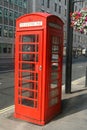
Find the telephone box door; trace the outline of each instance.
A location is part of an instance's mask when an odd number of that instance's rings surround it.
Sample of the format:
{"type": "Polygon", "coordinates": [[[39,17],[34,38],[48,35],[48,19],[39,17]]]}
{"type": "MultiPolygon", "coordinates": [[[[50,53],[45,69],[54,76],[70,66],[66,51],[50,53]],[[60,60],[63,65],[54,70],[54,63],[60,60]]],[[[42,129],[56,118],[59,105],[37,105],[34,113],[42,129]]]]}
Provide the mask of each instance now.
{"type": "Polygon", "coordinates": [[[41,116],[41,89],[42,65],[42,31],[25,31],[27,32],[23,31],[24,32],[20,31],[22,32],[17,32],[16,41],[16,58],[15,63],[16,61],[15,69],[16,73],[15,71],[15,99],[16,109],[15,107],[16,114],[22,115],[34,119],[32,118],[40,120],[41,116]]]}

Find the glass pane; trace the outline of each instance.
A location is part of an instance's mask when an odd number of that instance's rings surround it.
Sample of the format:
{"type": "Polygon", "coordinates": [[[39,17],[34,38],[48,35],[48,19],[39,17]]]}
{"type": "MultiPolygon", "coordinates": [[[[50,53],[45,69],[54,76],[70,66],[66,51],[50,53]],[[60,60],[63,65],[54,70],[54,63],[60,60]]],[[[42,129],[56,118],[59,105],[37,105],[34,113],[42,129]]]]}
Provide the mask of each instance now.
{"type": "Polygon", "coordinates": [[[2,26],[0,24],[0,36],[2,36],[2,26]]]}
{"type": "Polygon", "coordinates": [[[33,89],[36,90],[38,89],[38,82],[30,82],[20,81],[19,84],[19,88],[22,84],[22,88],[25,88],[31,90],[33,89]]]}
{"type": "Polygon", "coordinates": [[[0,7],[0,17],[2,17],[2,7],[0,7]]]}
{"type": "Polygon", "coordinates": [[[23,44],[25,45],[22,45],[22,52],[38,52],[38,45],[27,44],[23,44]]]}
{"type": "Polygon", "coordinates": [[[13,45],[9,44],[7,46],[7,51],[8,53],[12,53],[12,46],[13,45]]]}
{"type": "Polygon", "coordinates": [[[50,97],[54,97],[58,95],[58,89],[54,89],[50,91],[50,97]]]}
{"type": "Polygon", "coordinates": [[[22,37],[22,42],[38,42],[38,35],[25,35],[23,36],[22,37]]]}
{"type": "Polygon", "coordinates": [[[34,89],[34,84],[35,86],[34,82],[22,82],[22,86],[23,88],[34,89]]]}
{"type": "Polygon", "coordinates": [[[15,19],[18,18],[18,12],[14,12],[14,17],[15,19]]]}
{"type": "Polygon", "coordinates": [[[18,3],[19,6],[22,7],[22,0],[19,0],[18,3]]]}
{"type": "Polygon", "coordinates": [[[33,107],[34,107],[34,101],[26,99],[22,99],[22,105],[33,107]]]}
{"type": "Polygon", "coordinates": [[[58,80],[54,80],[56,81],[52,81],[50,85],[50,88],[54,88],[58,87],[58,80]]]}
{"type": "Polygon", "coordinates": [[[52,68],[52,71],[58,71],[58,63],[52,63],[52,67],[51,65],[52,68]]]}
{"type": "Polygon", "coordinates": [[[0,54],[2,51],[2,49],[0,45],[0,54]]]}
{"type": "Polygon", "coordinates": [[[13,28],[9,27],[9,37],[11,37],[12,39],[13,35],[13,28]]]}
{"type": "Polygon", "coordinates": [[[52,45],[52,53],[58,53],[59,47],[54,45],[52,45]]]}
{"type": "Polygon", "coordinates": [[[8,37],[8,26],[4,26],[3,35],[4,37],[8,37]]]}
{"type": "Polygon", "coordinates": [[[35,62],[33,61],[38,62],[38,54],[22,54],[22,60],[25,61],[32,61],[35,62]]]}
{"type": "Polygon", "coordinates": [[[58,97],[51,99],[50,102],[50,106],[56,105],[58,102],[58,97]]]}
{"type": "Polygon", "coordinates": [[[23,7],[26,8],[27,8],[27,0],[23,0],[23,7]]]}
{"type": "Polygon", "coordinates": [[[35,68],[35,64],[30,64],[22,63],[22,70],[33,70],[34,72],[35,68]]]}
{"type": "Polygon", "coordinates": [[[59,42],[59,38],[56,36],[52,36],[52,44],[57,44],[58,46],[59,42]]]}
{"type": "Polygon", "coordinates": [[[58,62],[58,58],[59,56],[55,54],[52,54],[52,62],[58,62]]]}
{"type": "Polygon", "coordinates": [[[25,97],[30,98],[34,98],[34,92],[25,90],[22,90],[22,96],[25,97]]]}
{"type": "Polygon", "coordinates": [[[8,17],[8,9],[4,8],[4,17],[8,17]]]}
{"type": "Polygon", "coordinates": [[[36,73],[26,72],[22,72],[22,77],[29,80],[33,80],[37,81],[38,79],[38,74],[36,73]]]}
{"type": "Polygon", "coordinates": [[[22,72],[22,77],[27,79],[30,80],[34,80],[34,73],[26,72],[22,72]]]}
{"type": "Polygon", "coordinates": [[[13,20],[13,11],[10,10],[9,13],[9,19],[13,20]]]}
{"type": "Polygon", "coordinates": [[[15,0],[14,2],[17,6],[18,4],[18,0],[15,0]]]}
{"type": "Polygon", "coordinates": [[[58,79],[58,72],[51,72],[51,80],[58,79]]]}
{"type": "Polygon", "coordinates": [[[9,0],[10,3],[13,3],[13,0],[9,0]]]}

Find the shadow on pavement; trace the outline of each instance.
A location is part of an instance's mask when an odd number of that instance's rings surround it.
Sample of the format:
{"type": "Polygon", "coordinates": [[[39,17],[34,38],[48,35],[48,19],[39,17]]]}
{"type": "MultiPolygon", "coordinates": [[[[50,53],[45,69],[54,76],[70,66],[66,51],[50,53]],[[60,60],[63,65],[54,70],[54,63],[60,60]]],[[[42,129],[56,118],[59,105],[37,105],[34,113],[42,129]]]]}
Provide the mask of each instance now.
{"type": "MultiPolygon", "coordinates": [[[[70,98],[70,97],[67,99],[63,99],[62,102],[62,109],[61,113],[54,118],[54,120],[57,120],[66,116],[69,116],[70,115],[84,110],[87,109],[87,90],[86,93],[78,95],[79,96],[74,96],[70,98]]],[[[69,94],[72,95],[74,94],[69,94]]]]}

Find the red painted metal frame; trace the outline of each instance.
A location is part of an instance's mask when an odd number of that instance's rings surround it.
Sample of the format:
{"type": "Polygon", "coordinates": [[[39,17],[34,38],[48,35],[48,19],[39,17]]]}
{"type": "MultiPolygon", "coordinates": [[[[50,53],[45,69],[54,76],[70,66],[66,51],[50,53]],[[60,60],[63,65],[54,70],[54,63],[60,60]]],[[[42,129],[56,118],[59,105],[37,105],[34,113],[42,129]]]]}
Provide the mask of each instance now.
{"type": "MultiPolygon", "coordinates": [[[[61,111],[61,97],[62,81],[62,66],[63,50],[63,43],[62,45],[63,41],[63,33],[59,31],[52,28],[51,30],[49,27],[48,32],[48,43],[46,49],[47,47],[47,56],[49,59],[48,58],[47,63],[46,67],[47,65],[46,72],[47,70],[46,75],[47,73],[46,77],[47,75],[46,83],[48,87],[47,88],[46,92],[47,96],[45,97],[47,97],[45,106],[46,112],[45,117],[46,121],[49,121],[51,119],[61,111]],[[50,87],[51,77],[50,79],[51,75],[51,71],[52,71],[51,65],[52,63],[51,64],[52,49],[52,40],[51,42],[52,36],[55,36],[59,38],[59,42],[60,42],[58,46],[59,49],[58,54],[58,62],[54,62],[53,63],[56,65],[58,63],[58,67],[57,74],[58,78],[57,76],[55,79],[57,78],[58,82],[57,87],[58,95],[56,95],[58,99],[58,103],[50,107],[49,104],[50,87]]],[[[55,91],[55,88],[54,89],[55,91]]]]}
{"type": "MultiPolygon", "coordinates": [[[[63,23],[61,19],[56,16],[50,14],[44,13],[31,13],[33,14],[28,14],[21,17],[17,19],[16,24],[16,30],[15,49],[15,109],[14,116],[21,119],[34,123],[41,125],[43,125],[46,123],[61,111],[61,97],[62,77],[62,67],[63,47],[63,23]],[[39,37],[37,42],[35,43],[27,43],[26,41],[27,46],[30,44],[38,44],[38,52],[26,52],[22,52],[22,48],[24,43],[20,41],[20,36],[25,36],[27,35],[38,35],[39,37]],[[22,72],[26,73],[26,72],[30,73],[32,72],[34,76],[34,78],[31,84],[33,84],[37,86],[36,82],[38,82],[38,88],[34,87],[32,90],[29,88],[23,88],[23,86],[22,82],[24,77],[22,76],[22,72]],[[23,61],[22,56],[24,54],[31,54],[35,55],[38,53],[38,62],[36,63],[27,61],[23,61]],[[57,63],[55,62],[52,63],[52,55],[54,56],[56,55],[57,57],[57,54],[52,54],[52,44],[57,44],[57,42],[59,39],[59,44],[57,45],[58,51],[58,59],[57,63]],[[21,27],[20,28],[20,23],[35,22],[37,21],[41,21],[42,23],[42,25],[35,26],[21,27]],[[34,72],[33,72],[29,70],[22,70],[22,67],[23,63],[30,64],[34,64],[35,68],[34,72]],[[56,88],[53,88],[54,86],[51,87],[51,81],[53,85],[53,80],[51,80],[51,70],[54,74],[58,74],[57,75],[57,80],[55,77],[56,82],[59,81],[56,84],[56,88]],[[32,106],[30,106],[24,102],[23,102],[22,98],[25,98],[25,102],[27,99],[29,103],[30,100],[31,102],[34,101],[34,105],[32,106]],[[57,73],[53,70],[52,69],[52,65],[54,64],[58,64],[57,71],[57,73]],[[27,92],[29,95],[32,91],[36,97],[31,98],[27,96],[27,92]],[[34,80],[36,76],[35,77],[36,72],[38,76],[38,81],[34,80]],[[52,37],[54,37],[54,39],[57,39],[56,42],[52,43],[52,37]],[[23,96],[23,92],[25,93],[26,98],[24,97],[23,96]],[[52,97],[50,96],[51,92],[54,96],[52,97]],[[54,100],[55,102],[55,103],[53,102],[54,100]]],[[[28,79],[29,83],[31,82],[28,79]]]]}

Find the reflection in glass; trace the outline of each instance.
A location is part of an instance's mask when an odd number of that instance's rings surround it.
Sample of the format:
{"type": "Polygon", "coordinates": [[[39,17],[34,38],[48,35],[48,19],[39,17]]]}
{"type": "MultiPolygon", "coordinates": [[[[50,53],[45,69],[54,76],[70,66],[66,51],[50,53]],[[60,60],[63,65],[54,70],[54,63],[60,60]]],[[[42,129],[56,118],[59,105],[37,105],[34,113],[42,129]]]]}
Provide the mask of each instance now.
{"type": "Polygon", "coordinates": [[[34,101],[33,100],[23,99],[22,100],[22,105],[33,107],[34,107],[34,101]]]}
{"type": "Polygon", "coordinates": [[[58,54],[52,54],[52,62],[58,62],[58,54]]]}
{"type": "Polygon", "coordinates": [[[56,72],[51,72],[51,80],[58,79],[58,71],[56,72]]]}
{"type": "Polygon", "coordinates": [[[58,63],[52,63],[52,71],[57,71],[58,73],[58,63]]]}
{"type": "Polygon", "coordinates": [[[33,90],[37,90],[38,88],[38,82],[34,82],[28,81],[30,82],[25,82],[23,79],[21,85],[23,86],[21,87],[31,90],[29,89],[33,90]]]}
{"type": "Polygon", "coordinates": [[[22,72],[22,77],[28,80],[31,80],[38,81],[38,73],[26,72],[22,72]]]}
{"type": "Polygon", "coordinates": [[[25,88],[30,89],[34,89],[34,84],[35,86],[34,82],[22,82],[22,87],[25,88]]]}
{"type": "Polygon", "coordinates": [[[38,52],[38,45],[36,44],[37,45],[33,44],[35,45],[31,44],[23,44],[22,47],[22,52],[38,52]]]}
{"type": "Polygon", "coordinates": [[[54,89],[50,91],[50,97],[53,97],[58,95],[58,89],[54,89]]]}
{"type": "Polygon", "coordinates": [[[23,97],[34,98],[34,92],[32,91],[22,90],[22,95],[23,97]]]}
{"type": "Polygon", "coordinates": [[[38,35],[34,35],[32,34],[30,35],[26,35],[22,36],[22,42],[38,42],[38,35]]]}
{"type": "Polygon", "coordinates": [[[58,46],[59,42],[59,38],[56,36],[52,36],[52,44],[57,44],[58,46]]]}
{"type": "Polygon", "coordinates": [[[27,61],[38,62],[38,54],[22,54],[22,59],[23,61],[27,61]]]}
{"type": "Polygon", "coordinates": [[[54,45],[52,45],[52,53],[58,53],[59,47],[54,45]]]}
{"type": "Polygon", "coordinates": [[[56,105],[58,102],[58,97],[51,99],[50,102],[50,106],[56,105]]]}
{"type": "Polygon", "coordinates": [[[30,64],[22,63],[22,70],[33,70],[34,72],[35,68],[35,64],[30,64]]]}
{"type": "Polygon", "coordinates": [[[58,80],[54,80],[56,81],[52,81],[50,85],[50,88],[54,88],[58,87],[58,80]]]}

